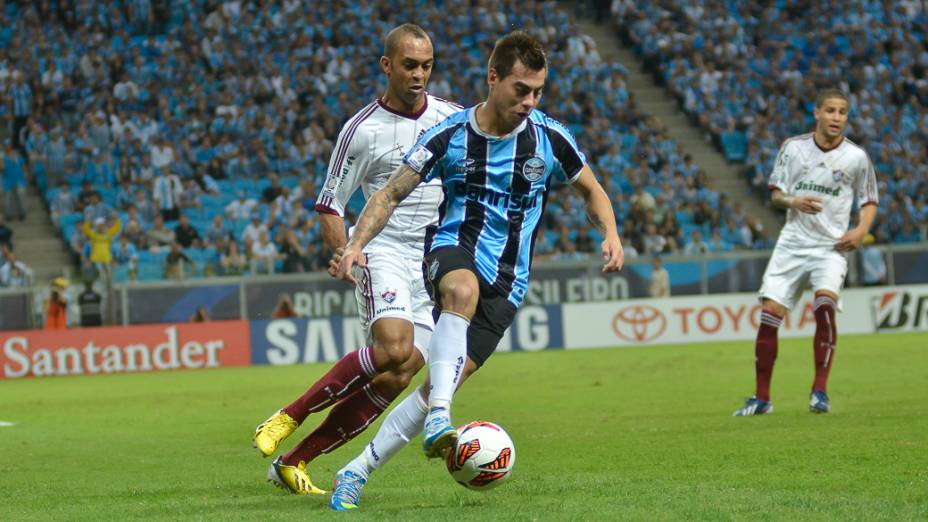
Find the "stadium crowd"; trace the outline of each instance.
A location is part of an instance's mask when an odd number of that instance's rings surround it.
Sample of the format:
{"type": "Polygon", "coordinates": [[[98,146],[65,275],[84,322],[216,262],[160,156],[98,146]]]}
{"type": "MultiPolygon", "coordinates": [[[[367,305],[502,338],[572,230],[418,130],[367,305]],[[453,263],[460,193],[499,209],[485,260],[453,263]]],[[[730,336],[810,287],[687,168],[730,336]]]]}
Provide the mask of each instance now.
{"type": "MultiPolygon", "coordinates": [[[[0,15],[0,109],[13,130],[3,155],[12,161],[21,154],[22,169],[4,168],[4,192],[15,194],[29,177],[46,198],[52,218],[86,271],[111,264],[117,280],[320,269],[327,261],[312,208],[340,124],[377,95],[383,84],[377,65],[385,32],[412,18],[432,33],[437,61],[429,92],[469,106],[485,95],[485,58],[495,39],[515,26],[524,28],[546,43],[552,63],[542,109],[565,122],[576,133],[614,203],[628,253],[691,253],[771,246],[770,239],[738,205],[713,189],[711,181],[654,120],[641,113],[624,82],[624,66],[600,58],[594,40],[577,32],[572,17],[553,2],[537,2],[526,8],[515,1],[471,3],[378,0],[338,3],[299,1],[272,2],[150,1],[4,3],[0,15]]],[[[542,259],[586,258],[598,251],[599,236],[586,222],[581,202],[566,191],[551,198],[552,211],[535,250],[542,259]]]]}
{"type": "Polygon", "coordinates": [[[676,96],[683,110],[708,133],[731,161],[744,161],[747,181],[760,193],[766,193],[766,184],[780,143],[789,136],[805,133],[813,127],[812,110],[816,88],[839,85],[850,96],[849,137],[868,151],[880,178],[881,209],[873,229],[878,243],[924,241],[928,235],[928,78],[928,15],[923,2],[867,0],[757,3],[728,0],[692,1],[676,3],[641,0],[616,0],[611,7],[625,41],[635,49],[658,81],[676,96]]]}

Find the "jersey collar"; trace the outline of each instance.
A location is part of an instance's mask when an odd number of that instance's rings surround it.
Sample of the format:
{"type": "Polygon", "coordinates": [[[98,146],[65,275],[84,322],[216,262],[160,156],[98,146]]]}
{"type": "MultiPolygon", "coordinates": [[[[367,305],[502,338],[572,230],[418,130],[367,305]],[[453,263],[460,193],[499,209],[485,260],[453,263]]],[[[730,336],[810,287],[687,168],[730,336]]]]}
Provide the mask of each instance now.
{"type": "Polygon", "coordinates": [[[498,140],[502,141],[509,139],[523,131],[527,127],[528,118],[522,121],[515,129],[505,136],[497,136],[486,133],[480,129],[476,119],[476,110],[486,103],[484,102],[469,109],[468,118],[470,125],[474,132],[487,139],[498,140]]]}
{"type": "Polygon", "coordinates": [[[426,93],[424,102],[421,108],[417,111],[412,113],[400,111],[390,107],[385,103],[383,101],[383,97],[378,97],[377,102],[381,108],[395,115],[413,120],[417,120],[424,114],[428,107],[428,94],[426,93]]]}

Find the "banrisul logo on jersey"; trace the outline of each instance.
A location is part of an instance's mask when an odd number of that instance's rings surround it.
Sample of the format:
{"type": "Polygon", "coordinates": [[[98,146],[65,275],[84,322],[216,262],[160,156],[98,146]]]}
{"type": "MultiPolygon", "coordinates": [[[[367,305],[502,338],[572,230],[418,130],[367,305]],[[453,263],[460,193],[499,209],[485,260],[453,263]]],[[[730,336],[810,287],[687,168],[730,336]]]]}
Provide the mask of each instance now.
{"type": "Polygon", "coordinates": [[[795,185],[794,191],[806,191],[818,193],[835,197],[839,196],[840,192],[840,187],[830,187],[809,182],[800,181],[795,185]]]}

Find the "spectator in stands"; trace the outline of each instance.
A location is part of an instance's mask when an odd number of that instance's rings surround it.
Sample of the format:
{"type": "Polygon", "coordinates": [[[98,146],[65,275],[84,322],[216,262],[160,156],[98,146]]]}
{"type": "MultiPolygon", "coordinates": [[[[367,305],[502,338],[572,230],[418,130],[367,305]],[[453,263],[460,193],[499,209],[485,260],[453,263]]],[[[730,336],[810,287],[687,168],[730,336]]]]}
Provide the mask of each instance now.
{"type": "Polygon", "coordinates": [[[10,140],[6,139],[3,143],[2,160],[2,172],[0,178],[3,182],[0,186],[5,194],[4,201],[4,215],[7,221],[17,219],[21,221],[25,220],[26,210],[23,205],[22,197],[26,183],[26,172],[24,163],[20,152],[14,148],[10,140]]]}
{"type": "Polygon", "coordinates": [[[28,82],[26,82],[24,75],[20,70],[14,70],[12,74],[12,83],[9,87],[8,94],[13,106],[12,142],[11,146],[21,153],[25,154],[24,143],[19,142],[20,131],[26,126],[27,122],[33,111],[33,92],[28,82]]]}
{"type": "Polygon", "coordinates": [[[269,176],[271,184],[262,191],[262,199],[264,203],[270,203],[276,200],[283,192],[283,188],[280,184],[279,177],[273,174],[269,176]]]}
{"type": "Polygon", "coordinates": [[[112,262],[113,239],[120,231],[122,227],[122,223],[118,215],[113,214],[108,224],[106,218],[102,217],[95,217],[92,226],[90,221],[85,221],[83,228],[85,234],[89,240],[91,249],[89,258],[95,269],[100,273],[108,273],[112,262]]]}
{"type": "Polygon", "coordinates": [[[46,317],[44,327],[45,330],[67,329],[67,300],[66,293],[70,284],[64,277],[59,277],[52,280],[49,296],[45,304],[46,317]]]}
{"type": "Polygon", "coordinates": [[[312,264],[299,242],[295,233],[290,227],[282,226],[278,235],[278,242],[281,246],[279,255],[283,262],[283,273],[298,273],[307,272],[312,269],[312,264]]]}
{"type": "Polygon", "coordinates": [[[50,215],[52,222],[57,225],[62,215],[69,214],[75,212],[77,203],[76,199],[70,188],[69,183],[61,182],[58,192],[50,203],[50,215]]]}
{"type": "Polygon", "coordinates": [[[93,192],[91,195],[89,204],[85,206],[83,213],[84,221],[94,222],[96,219],[101,218],[105,220],[109,218],[112,213],[112,211],[107,204],[103,202],[102,195],[98,192],[93,192]]]}
{"type": "Polygon", "coordinates": [[[129,225],[127,225],[126,230],[120,237],[118,243],[113,246],[112,258],[115,264],[121,266],[127,266],[129,279],[134,281],[137,277],[138,261],[138,253],[136,245],[131,241],[128,233],[129,229],[129,225]]]}
{"type": "Polygon", "coordinates": [[[709,245],[712,252],[727,252],[732,249],[731,244],[726,241],[722,239],[720,229],[717,227],[713,227],[710,239],[709,245]]]}
{"type": "Polygon", "coordinates": [[[183,181],[183,189],[179,195],[178,200],[178,206],[182,209],[202,209],[202,203],[200,197],[202,192],[199,186],[193,178],[188,178],[183,181]]]}
{"type": "Polygon", "coordinates": [[[93,327],[102,326],[103,322],[102,311],[102,296],[94,290],[94,282],[91,280],[86,280],[84,291],[78,297],[78,302],[80,313],[80,323],[81,327],[93,327]]]}
{"type": "Polygon", "coordinates": [[[648,255],[661,254],[668,246],[668,242],[667,238],[657,232],[657,226],[653,223],[649,223],[646,227],[643,239],[644,249],[643,255],[648,255]]]}
{"type": "Polygon", "coordinates": [[[240,275],[244,273],[248,266],[248,261],[239,251],[238,245],[236,241],[229,241],[220,258],[220,271],[221,275],[240,275]]]}
{"type": "Polygon", "coordinates": [[[82,213],[87,206],[93,203],[93,196],[98,193],[87,179],[81,182],[81,190],[77,195],[77,200],[76,210],[82,213]]]}
{"type": "MultiPolygon", "coordinates": [[[[882,252],[874,244],[877,238],[872,234],[867,234],[862,241],[862,248],[860,253],[862,270],[862,282],[865,286],[869,286],[886,284],[887,280],[887,267],[882,252]]],[[[881,233],[877,232],[878,236],[881,233]]]]}
{"type": "Polygon", "coordinates": [[[0,215],[0,259],[5,259],[6,254],[13,251],[13,243],[12,239],[15,232],[6,224],[5,216],[0,215]]]}
{"type": "Polygon", "coordinates": [[[265,223],[261,221],[261,217],[256,213],[252,215],[250,224],[246,225],[242,233],[242,240],[247,252],[252,253],[252,246],[257,243],[262,233],[267,234],[269,231],[269,227],[265,223]]]}
{"type": "Polygon", "coordinates": [[[23,262],[17,258],[16,254],[12,252],[8,252],[5,257],[6,261],[0,268],[0,286],[17,288],[18,287],[26,287],[31,286],[33,274],[32,270],[23,262]]]}
{"type": "Polygon", "coordinates": [[[165,258],[164,265],[164,276],[167,279],[182,280],[186,277],[187,265],[191,274],[195,273],[195,264],[186,254],[179,243],[175,242],[170,245],[170,251],[165,258]]]}
{"type": "Polygon", "coordinates": [[[245,191],[239,191],[237,199],[229,203],[225,208],[226,215],[229,219],[236,220],[250,220],[255,214],[256,208],[258,204],[256,200],[248,198],[245,191]]]}
{"type": "Polygon", "coordinates": [[[152,226],[145,234],[147,247],[151,252],[156,252],[168,250],[174,242],[174,232],[165,227],[164,218],[160,215],[156,215],[152,226]]]}
{"type": "Polygon", "coordinates": [[[668,271],[662,265],[661,257],[655,255],[652,260],[652,268],[649,286],[649,295],[654,298],[661,297],[670,297],[670,281],[668,271]]]}
{"type": "Polygon", "coordinates": [[[147,198],[147,193],[143,190],[136,190],[135,197],[134,206],[138,214],[139,222],[143,227],[154,222],[155,217],[158,213],[152,201],[147,198]]]}
{"type": "Polygon", "coordinates": [[[688,256],[698,256],[707,254],[711,252],[711,248],[702,238],[702,233],[700,229],[697,228],[692,231],[690,242],[685,245],[682,254],[688,256]]]}
{"type": "Polygon", "coordinates": [[[193,180],[196,184],[202,194],[220,195],[220,188],[216,181],[210,175],[206,173],[204,167],[197,167],[194,173],[193,180]]]}
{"type": "Polygon", "coordinates": [[[172,221],[178,218],[180,211],[178,205],[178,201],[183,190],[182,184],[178,176],[172,173],[165,167],[159,171],[159,176],[155,179],[152,190],[153,192],[154,205],[159,211],[165,221],[172,221]]]}
{"type": "Polygon", "coordinates": [[[175,241],[184,248],[199,247],[201,243],[201,239],[198,231],[191,224],[187,215],[185,214],[180,214],[178,225],[174,228],[175,241]]]}
{"type": "Polygon", "coordinates": [[[216,246],[221,241],[230,239],[231,232],[222,216],[220,215],[215,215],[210,226],[203,235],[205,245],[210,246],[216,246]]]}
{"type": "Polygon", "coordinates": [[[279,257],[278,249],[274,243],[269,240],[269,232],[265,229],[258,232],[258,240],[253,243],[251,247],[251,273],[256,274],[262,271],[268,274],[273,274],[275,271],[275,264],[279,257]]]}

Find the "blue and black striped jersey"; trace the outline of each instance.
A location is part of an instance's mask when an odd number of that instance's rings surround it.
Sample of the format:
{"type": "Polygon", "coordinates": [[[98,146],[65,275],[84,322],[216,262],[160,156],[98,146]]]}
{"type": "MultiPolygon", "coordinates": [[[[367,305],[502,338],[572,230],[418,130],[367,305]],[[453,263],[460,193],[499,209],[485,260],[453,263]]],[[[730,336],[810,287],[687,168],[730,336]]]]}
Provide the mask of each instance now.
{"type": "Polygon", "coordinates": [[[442,180],[444,199],[439,209],[439,225],[427,238],[426,251],[448,246],[459,246],[472,253],[480,276],[517,307],[521,305],[527,288],[533,248],[549,190],[555,176],[569,184],[577,179],[586,161],[570,132],[560,123],[537,110],[509,135],[501,137],[487,135],[480,130],[475,119],[476,106],[452,115],[426,132],[404,158],[404,163],[422,176],[425,181],[437,178],[442,180]]]}

